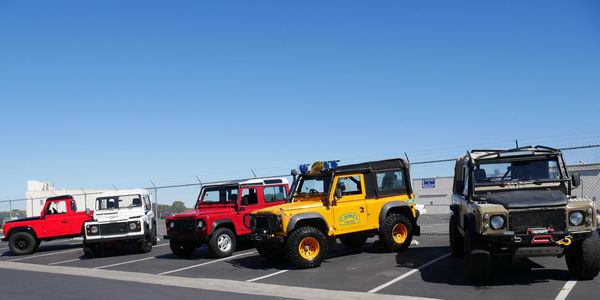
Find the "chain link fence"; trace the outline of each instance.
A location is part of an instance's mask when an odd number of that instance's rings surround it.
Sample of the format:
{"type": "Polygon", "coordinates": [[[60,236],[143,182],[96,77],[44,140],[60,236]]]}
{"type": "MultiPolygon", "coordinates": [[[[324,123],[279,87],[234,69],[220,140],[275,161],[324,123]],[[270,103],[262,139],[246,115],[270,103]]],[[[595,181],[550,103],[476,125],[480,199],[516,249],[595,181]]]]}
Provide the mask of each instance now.
{"type": "MultiPolygon", "coordinates": [[[[436,160],[411,162],[411,176],[417,204],[424,205],[425,212],[419,220],[423,234],[447,234],[449,217],[449,207],[452,191],[453,172],[455,160],[462,152],[453,157],[436,160]]],[[[178,213],[193,207],[199,194],[202,184],[212,183],[228,179],[232,179],[234,175],[229,178],[205,178],[193,177],[178,179],[172,184],[165,182],[150,182],[140,186],[149,190],[154,201],[154,209],[157,216],[162,219],[171,214],[178,213]]],[[[576,197],[587,198],[595,200],[600,199],[600,145],[588,145],[575,147],[562,148],[564,156],[569,172],[581,174],[582,184],[572,192],[576,197]]],[[[49,191],[44,196],[19,199],[0,200],[0,225],[8,220],[38,215],[40,206],[48,197],[70,193],[78,199],[83,199],[84,204],[78,200],[79,209],[89,208],[93,210],[93,200],[102,190],[80,190],[61,190],[49,191]]],[[[113,185],[111,189],[125,189],[113,185]]]]}

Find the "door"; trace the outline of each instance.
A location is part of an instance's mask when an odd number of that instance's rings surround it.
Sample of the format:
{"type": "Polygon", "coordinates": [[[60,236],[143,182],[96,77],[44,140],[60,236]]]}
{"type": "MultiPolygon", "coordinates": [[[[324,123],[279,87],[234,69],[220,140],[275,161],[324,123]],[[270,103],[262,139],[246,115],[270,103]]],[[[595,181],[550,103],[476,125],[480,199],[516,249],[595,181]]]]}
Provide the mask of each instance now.
{"type": "Polygon", "coordinates": [[[69,214],[67,207],[67,201],[52,201],[47,205],[45,213],[44,228],[45,236],[54,237],[59,236],[70,235],[71,233],[70,227],[74,214],[69,214]]]}
{"type": "Polygon", "coordinates": [[[336,177],[332,190],[330,200],[332,204],[334,216],[334,227],[337,235],[346,233],[350,233],[367,229],[367,208],[366,203],[364,178],[362,174],[353,174],[336,177]],[[338,199],[334,199],[335,191],[336,187],[342,189],[342,197],[338,199]]]}
{"type": "Polygon", "coordinates": [[[246,215],[250,214],[252,211],[257,210],[264,207],[264,198],[261,191],[260,193],[258,189],[262,189],[262,187],[244,187],[241,191],[241,205],[240,207],[244,208],[238,216],[240,216],[239,220],[236,225],[239,233],[243,234],[250,233],[250,230],[243,225],[243,221],[246,215]]]}

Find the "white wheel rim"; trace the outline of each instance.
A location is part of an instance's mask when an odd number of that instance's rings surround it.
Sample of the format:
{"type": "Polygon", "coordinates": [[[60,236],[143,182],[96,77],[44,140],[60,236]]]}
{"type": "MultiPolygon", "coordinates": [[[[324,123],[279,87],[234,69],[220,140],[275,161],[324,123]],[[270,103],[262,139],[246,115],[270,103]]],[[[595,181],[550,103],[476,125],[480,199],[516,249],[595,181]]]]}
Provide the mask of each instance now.
{"type": "Polygon", "coordinates": [[[228,252],[231,248],[231,239],[228,235],[224,234],[222,235],[220,235],[217,240],[217,245],[220,251],[224,252],[228,252]]]}

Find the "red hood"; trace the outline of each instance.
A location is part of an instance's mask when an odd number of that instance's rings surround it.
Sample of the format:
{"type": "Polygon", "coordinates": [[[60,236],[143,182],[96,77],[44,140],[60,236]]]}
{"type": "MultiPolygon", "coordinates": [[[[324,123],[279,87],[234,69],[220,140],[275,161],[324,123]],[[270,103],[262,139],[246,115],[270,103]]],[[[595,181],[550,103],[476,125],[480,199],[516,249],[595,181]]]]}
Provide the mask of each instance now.
{"type": "Polygon", "coordinates": [[[188,211],[177,214],[176,215],[167,217],[167,220],[196,218],[210,215],[221,214],[235,212],[235,209],[233,205],[226,206],[205,206],[198,209],[188,211]]]}

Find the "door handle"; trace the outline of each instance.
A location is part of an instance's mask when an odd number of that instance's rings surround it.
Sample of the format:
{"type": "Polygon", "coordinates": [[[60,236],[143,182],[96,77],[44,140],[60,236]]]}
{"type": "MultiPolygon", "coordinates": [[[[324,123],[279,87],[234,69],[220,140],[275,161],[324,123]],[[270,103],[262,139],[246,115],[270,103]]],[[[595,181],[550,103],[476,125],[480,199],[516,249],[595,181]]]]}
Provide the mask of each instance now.
{"type": "Polygon", "coordinates": [[[364,213],[364,207],[360,207],[360,212],[363,213],[364,213]]]}
{"type": "Polygon", "coordinates": [[[66,224],[67,223],[69,222],[65,220],[64,220],[60,223],[66,224]]]}

